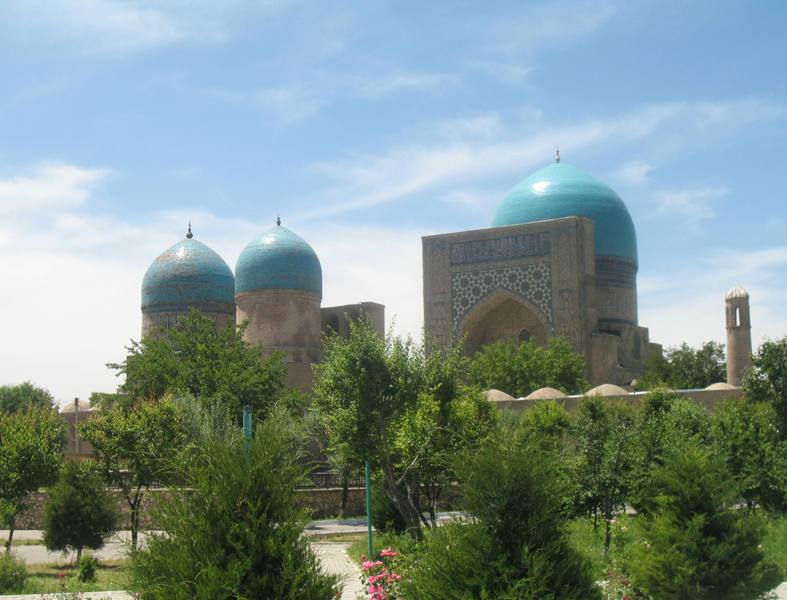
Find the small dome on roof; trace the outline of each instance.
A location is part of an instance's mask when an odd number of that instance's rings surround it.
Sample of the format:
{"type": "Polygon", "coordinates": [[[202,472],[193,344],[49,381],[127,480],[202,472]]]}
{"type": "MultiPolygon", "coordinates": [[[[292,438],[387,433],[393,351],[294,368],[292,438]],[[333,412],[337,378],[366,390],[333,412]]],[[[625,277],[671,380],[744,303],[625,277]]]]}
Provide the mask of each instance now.
{"type": "Polygon", "coordinates": [[[710,385],[705,388],[707,390],[736,390],[739,389],[735,386],[726,382],[717,382],[710,385]]]}
{"type": "Polygon", "coordinates": [[[314,250],[305,240],[289,229],[280,225],[280,220],[277,224],[252,240],[242,251],[237,262],[236,271],[235,294],[260,290],[279,289],[297,290],[314,293],[322,297],[322,272],[320,262],[314,250]]]}
{"type": "Polygon", "coordinates": [[[234,277],[230,268],[218,254],[202,242],[193,239],[190,228],[187,237],[166,250],[153,261],[144,277],[142,287],[142,310],[148,312],[177,312],[186,311],[193,307],[206,312],[218,312],[234,314],[234,277]]]}
{"type": "Polygon", "coordinates": [[[544,387],[534,391],[525,398],[531,400],[558,399],[567,397],[565,393],[555,388],[549,387],[544,387]]]}
{"type": "Polygon", "coordinates": [[[90,412],[96,409],[90,406],[90,400],[84,399],[78,399],[78,405],[75,401],[66,402],[60,406],[59,414],[64,414],[73,413],[77,411],[77,407],[79,412],[90,412]]]}
{"type": "Polygon", "coordinates": [[[516,399],[508,394],[499,390],[491,389],[484,392],[487,400],[492,402],[507,401],[511,401],[516,399]]]}
{"type": "Polygon", "coordinates": [[[727,293],[725,297],[727,299],[744,298],[748,298],[749,296],[748,292],[743,288],[739,286],[735,286],[730,289],[727,293]]]}
{"type": "Polygon", "coordinates": [[[556,162],[537,171],[519,183],[507,194],[494,215],[492,226],[497,227],[574,216],[588,217],[595,223],[595,243],[596,255],[621,258],[637,265],[637,245],[634,224],[626,206],[617,194],[606,184],[575,167],[560,162],[556,162]]]}
{"type": "Polygon", "coordinates": [[[606,397],[611,396],[625,396],[630,395],[628,391],[621,387],[613,384],[606,383],[595,387],[585,393],[586,396],[595,395],[606,397]]]}

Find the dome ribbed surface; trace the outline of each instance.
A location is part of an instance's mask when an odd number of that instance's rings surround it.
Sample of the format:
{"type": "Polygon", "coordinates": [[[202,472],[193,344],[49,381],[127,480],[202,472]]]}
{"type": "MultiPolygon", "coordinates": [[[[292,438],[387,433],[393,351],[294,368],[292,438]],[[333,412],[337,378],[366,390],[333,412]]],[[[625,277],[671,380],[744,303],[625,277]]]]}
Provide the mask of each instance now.
{"type": "Polygon", "coordinates": [[[512,225],[573,216],[580,216],[592,219],[595,225],[595,255],[621,258],[637,265],[637,248],[635,227],[627,208],[618,195],[606,184],[575,167],[561,163],[553,163],[529,176],[510,191],[498,208],[492,222],[493,227],[512,225]]]}
{"type": "Polygon", "coordinates": [[[727,299],[744,298],[748,298],[749,296],[748,292],[744,288],[737,286],[730,289],[727,293],[725,297],[727,299]]]}
{"type": "Polygon", "coordinates": [[[294,232],[280,225],[276,225],[251,241],[241,253],[237,261],[235,289],[236,294],[261,290],[283,289],[310,292],[322,296],[322,272],[319,260],[315,252],[309,244],[294,232]]]}
{"type": "Polygon", "coordinates": [[[206,245],[194,239],[186,238],[164,251],[149,267],[144,277],[142,287],[142,310],[148,312],[173,312],[186,311],[193,307],[206,312],[217,312],[234,314],[234,278],[231,270],[224,260],[214,251],[206,245]]]}

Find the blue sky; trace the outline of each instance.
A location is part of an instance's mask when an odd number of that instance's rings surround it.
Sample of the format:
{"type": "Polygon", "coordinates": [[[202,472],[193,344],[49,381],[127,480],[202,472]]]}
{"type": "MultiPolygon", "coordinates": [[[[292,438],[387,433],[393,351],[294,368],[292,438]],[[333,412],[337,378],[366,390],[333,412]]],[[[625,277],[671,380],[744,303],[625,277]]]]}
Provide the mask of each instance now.
{"type": "Polygon", "coordinates": [[[123,357],[123,345],[139,333],[139,284],[154,256],[180,238],[190,218],[197,237],[219,251],[232,267],[245,242],[273,223],[276,213],[315,247],[324,266],[325,305],[370,300],[383,302],[399,333],[418,333],[422,318],[420,235],[485,227],[506,191],[531,172],[551,161],[557,143],[564,159],[609,183],[627,203],[638,229],[640,322],[664,345],[724,338],[722,305],[725,289],[741,284],[751,292],[755,341],[787,334],[787,215],[783,182],[787,166],[787,3],[730,1],[387,2],[28,0],[4,0],[0,10],[0,384],[30,379],[49,387],[60,400],[114,388],[117,382],[103,364],[123,357]]]}

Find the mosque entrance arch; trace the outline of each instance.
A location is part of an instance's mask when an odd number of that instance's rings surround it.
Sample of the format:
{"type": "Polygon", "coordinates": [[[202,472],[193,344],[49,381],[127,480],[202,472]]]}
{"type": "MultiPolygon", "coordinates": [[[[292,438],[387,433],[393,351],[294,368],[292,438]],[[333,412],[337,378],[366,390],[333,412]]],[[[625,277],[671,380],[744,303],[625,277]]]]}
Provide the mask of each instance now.
{"type": "Polygon", "coordinates": [[[458,329],[460,334],[465,337],[465,352],[471,355],[484,345],[501,340],[507,340],[517,344],[532,340],[539,344],[545,345],[549,337],[549,328],[537,309],[525,300],[504,291],[498,290],[477,304],[462,321],[458,329]]]}

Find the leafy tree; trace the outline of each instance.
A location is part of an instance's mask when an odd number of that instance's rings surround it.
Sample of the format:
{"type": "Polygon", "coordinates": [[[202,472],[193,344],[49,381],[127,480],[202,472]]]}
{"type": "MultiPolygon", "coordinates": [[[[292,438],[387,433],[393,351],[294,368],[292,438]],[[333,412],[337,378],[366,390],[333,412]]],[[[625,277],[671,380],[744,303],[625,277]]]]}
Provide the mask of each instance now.
{"type": "Polygon", "coordinates": [[[29,408],[48,409],[52,409],[55,404],[54,398],[48,390],[34,385],[28,381],[20,384],[0,386],[0,413],[15,413],[29,408]]]}
{"type": "Polygon", "coordinates": [[[245,324],[237,327],[231,324],[217,330],[212,319],[193,309],[176,327],[161,331],[159,337],[147,337],[138,342],[132,340],[125,362],[108,365],[126,378],[119,388],[120,392],[127,395],[130,401],[163,397],[167,393],[177,394],[188,393],[206,403],[217,401],[227,405],[239,418],[245,405],[251,406],[256,414],[264,414],[283,391],[286,368],[280,353],[274,352],[270,357],[264,357],[260,348],[246,343],[243,339],[245,324]]]}
{"type": "Polygon", "coordinates": [[[654,469],[662,465],[668,456],[674,452],[680,452],[690,444],[706,445],[710,443],[711,437],[710,419],[705,409],[700,405],[689,400],[677,393],[667,389],[655,389],[647,394],[637,416],[636,432],[631,450],[632,462],[632,488],[629,500],[632,505],[639,510],[645,510],[647,498],[650,492],[651,479],[654,469]]]}
{"type": "Polygon", "coordinates": [[[325,600],[336,597],[336,578],[323,574],[303,532],[308,515],[294,507],[295,486],[304,478],[302,437],[289,416],[279,409],[257,424],[251,442],[247,444],[229,412],[215,408],[210,412],[192,411],[197,421],[190,421],[191,443],[185,448],[178,470],[180,485],[175,486],[154,512],[154,521],[161,534],[151,534],[144,548],[132,556],[132,570],[135,582],[146,598],[168,600],[230,600],[244,598],[270,598],[298,600],[325,600]]]}
{"type": "Polygon", "coordinates": [[[726,365],[724,357],[724,346],[714,341],[710,341],[702,344],[700,348],[694,349],[684,342],[678,347],[669,348],[664,356],[654,355],[647,362],[645,371],[637,380],[636,389],[641,390],[649,390],[665,386],[672,389],[697,389],[704,388],[714,383],[726,380],[726,365]]]}
{"type": "Polygon", "coordinates": [[[653,598],[669,598],[679,600],[746,600],[762,597],[782,580],[777,566],[766,562],[761,546],[764,530],[761,522],[752,514],[735,508],[738,492],[734,480],[727,471],[721,458],[692,443],[684,451],[670,454],[663,465],[655,470],[649,510],[637,519],[636,526],[640,541],[632,548],[629,569],[634,585],[653,598]]]}
{"type": "Polygon", "coordinates": [[[17,516],[26,508],[26,498],[32,492],[51,483],[57,478],[62,458],[62,452],[65,441],[65,423],[53,409],[30,408],[26,411],[10,414],[0,413],[0,521],[9,527],[9,535],[6,545],[6,552],[10,552],[17,516]]]}
{"type": "Polygon", "coordinates": [[[569,343],[561,338],[552,338],[546,346],[540,346],[534,341],[517,344],[502,340],[482,347],[472,358],[470,366],[470,379],[473,384],[485,389],[497,389],[516,397],[522,397],[542,387],[553,387],[569,394],[580,393],[588,388],[584,375],[584,358],[579,354],[575,353],[569,343]]]}
{"type": "Polygon", "coordinates": [[[569,600],[600,598],[587,561],[568,543],[565,530],[566,518],[561,500],[566,493],[561,480],[553,475],[565,468],[559,453],[547,450],[545,445],[532,439],[516,439],[504,432],[500,437],[461,457],[457,468],[460,473],[469,521],[433,529],[413,556],[405,557],[407,578],[401,582],[407,598],[414,600],[450,600],[470,598],[569,600]]]}
{"type": "Polygon", "coordinates": [[[459,389],[465,363],[459,347],[443,349],[435,347],[428,353],[424,346],[392,336],[383,341],[368,322],[351,323],[349,338],[328,337],[325,342],[325,361],[315,367],[315,406],[327,438],[329,455],[339,464],[359,467],[367,460],[380,472],[383,489],[401,515],[409,532],[415,537],[421,537],[421,491],[425,490],[431,510],[447,477],[441,467],[442,456],[454,445],[473,438],[474,430],[464,425],[482,423],[490,414],[488,405],[459,389]]]}
{"type": "Polygon", "coordinates": [[[95,449],[97,465],[106,481],[120,488],[130,510],[130,526],[132,538],[132,547],[136,549],[144,494],[156,482],[166,481],[171,474],[170,469],[173,458],[184,445],[187,439],[183,413],[170,396],[159,401],[141,401],[131,406],[119,404],[108,410],[101,411],[80,426],[80,431],[84,439],[90,442],[95,449]]]}
{"type": "Polygon", "coordinates": [[[92,462],[78,463],[74,461],[67,461],[56,484],[50,488],[43,515],[44,543],[48,550],[63,551],[76,549],[77,555],[76,561],[80,564],[83,548],[98,549],[103,546],[106,538],[114,531],[117,520],[117,513],[112,499],[108,493],[100,476],[92,462]]]}
{"type": "Polygon", "coordinates": [[[777,415],[777,425],[782,439],[787,439],[787,335],[780,340],[764,342],[753,357],[753,369],[744,379],[744,389],[747,397],[754,402],[767,402],[772,405],[777,415]]]}
{"type": "Polygon", "coordinates": [[[713,416],[713,444],[725,461],[727,468],[736,480],[748,507],[752,509],[758,506],[777,512],[787,512],[787,441],[780,438],[776,413],[771,405],[764,403],[753,403],[744,399],[731,399],[724,403],[713,416]]]}
{"type": "Polygon", "coordinates": [[[625,404],[610,402],[598,396],[593,395],[584,397],[578,408],[575,425],[576,449],[576,484],[579,494],[577,505],[581,512],[593,518],[595,524],[600,516],[604,523],[604,554],[608,555],[611,538],[611,523],[617,513],[624,509],[632,487],[632,450],[635,434],[635,417],[633,411],[625,404]]]}

